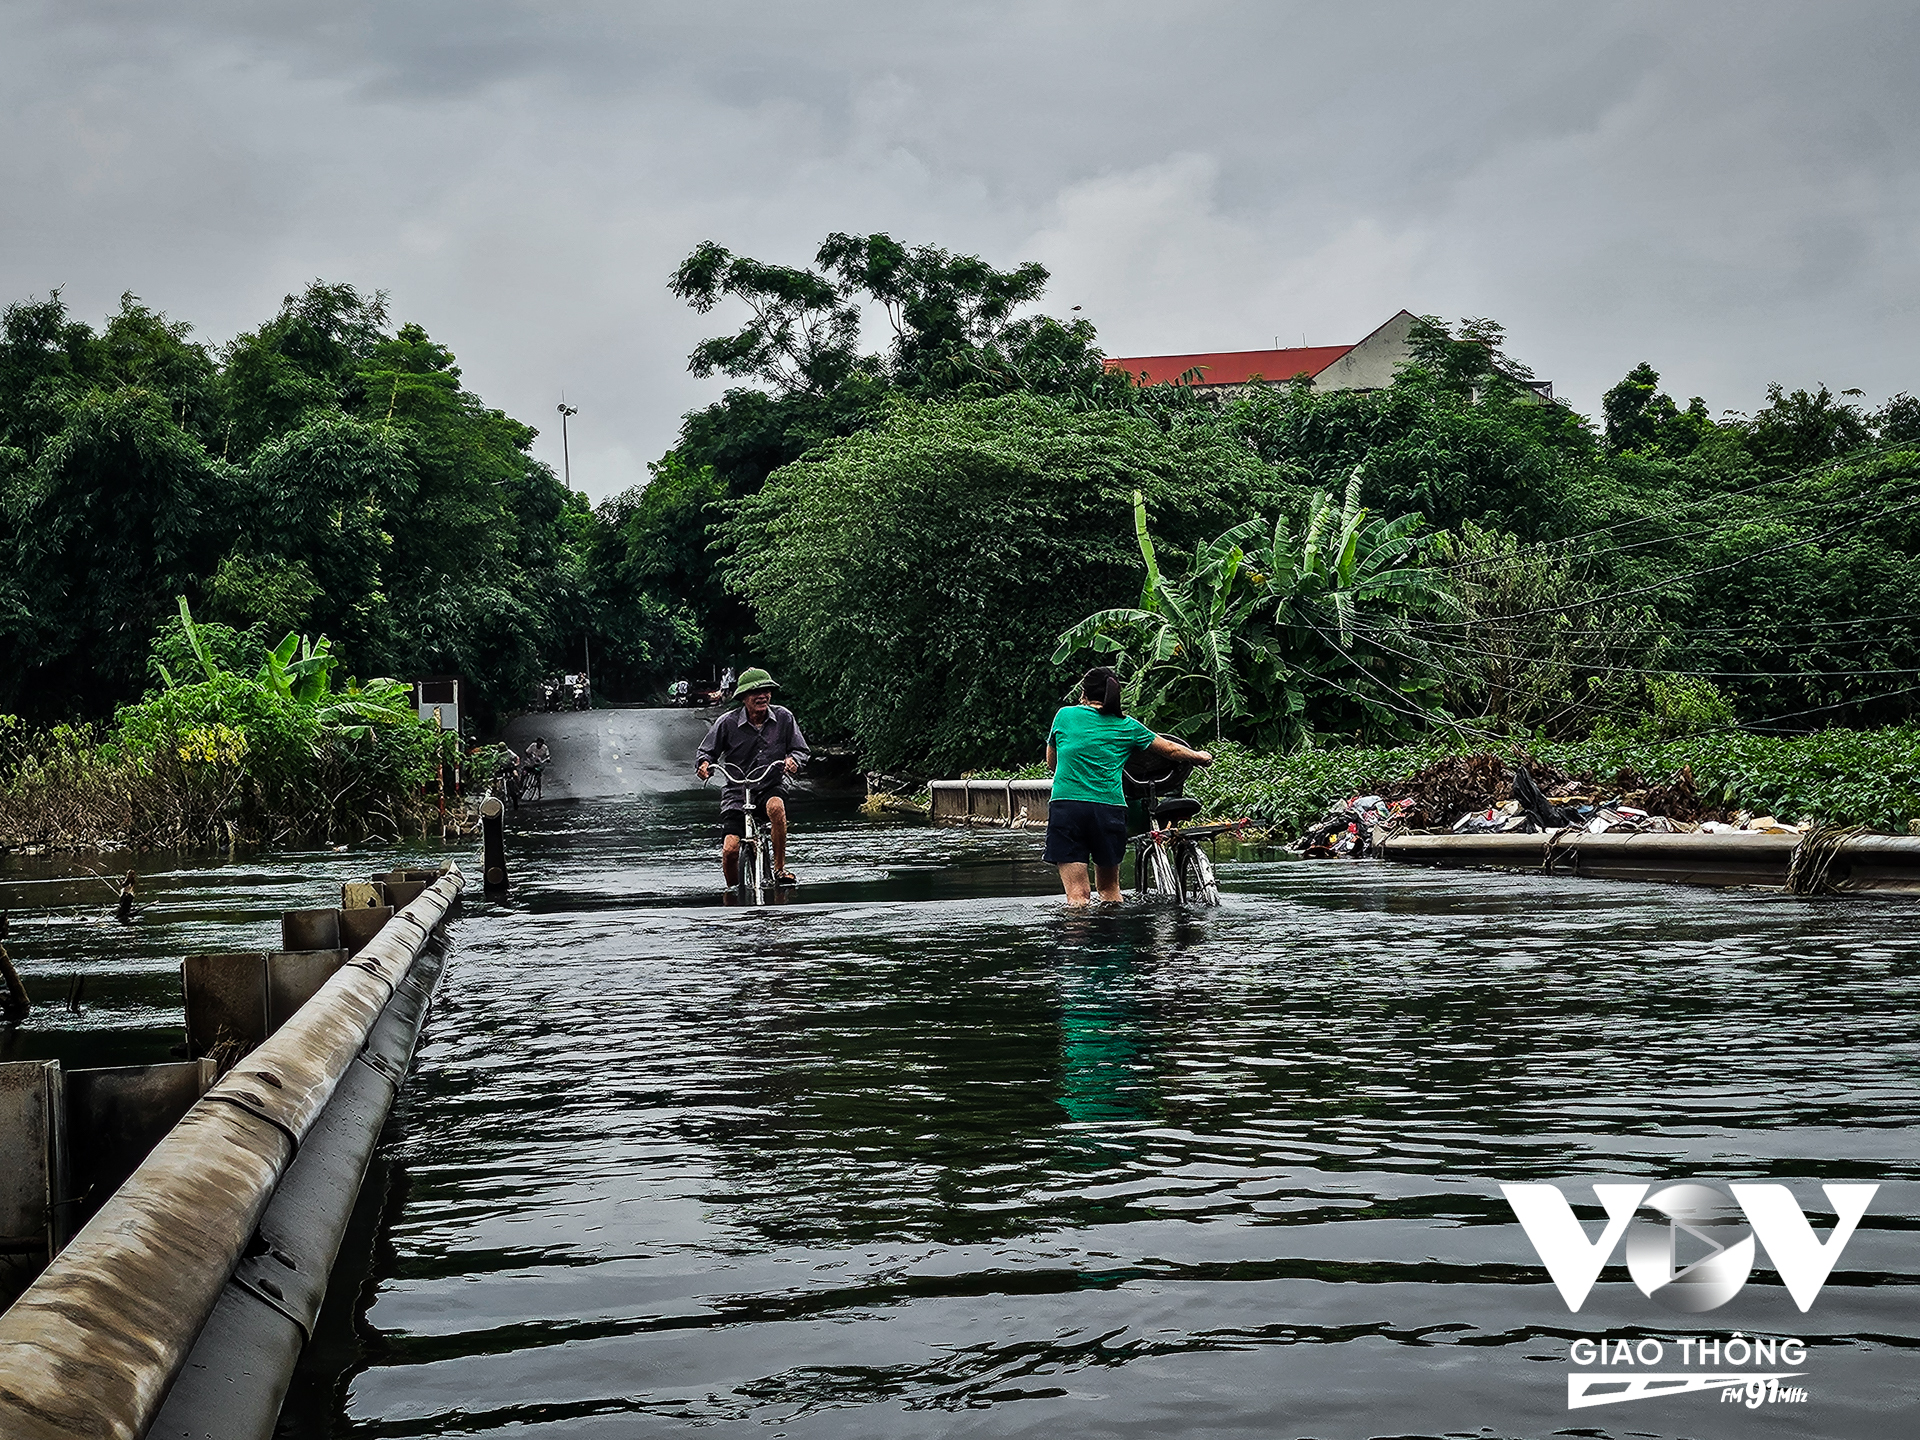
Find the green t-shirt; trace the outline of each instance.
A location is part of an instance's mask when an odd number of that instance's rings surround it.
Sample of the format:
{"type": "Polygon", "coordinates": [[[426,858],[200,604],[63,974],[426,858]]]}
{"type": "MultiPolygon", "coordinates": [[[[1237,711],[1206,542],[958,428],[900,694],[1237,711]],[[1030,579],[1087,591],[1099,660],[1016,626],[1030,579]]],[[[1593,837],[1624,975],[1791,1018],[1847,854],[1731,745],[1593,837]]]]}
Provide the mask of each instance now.
{"type": "Polygon", "coordinates": [[[1051,798],[1124,806],[1126,801],[1121,782],[1121,770],[1128,758],[1152,744],[1155,732],[1133,717],[1112,718],[1091,706],[1075,704],[1060,708],[1053,720],[1048,742],[1057,750],[1051,798]]]}

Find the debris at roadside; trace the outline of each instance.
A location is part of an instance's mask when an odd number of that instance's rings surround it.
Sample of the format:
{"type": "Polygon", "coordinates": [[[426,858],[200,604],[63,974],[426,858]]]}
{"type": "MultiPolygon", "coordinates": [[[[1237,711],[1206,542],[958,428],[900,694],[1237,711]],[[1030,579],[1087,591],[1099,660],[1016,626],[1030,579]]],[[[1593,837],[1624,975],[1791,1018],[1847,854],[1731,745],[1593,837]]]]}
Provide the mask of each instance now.
{"type": "Polygon", "coordinates": [[[1566,774],[1527,756],[1512,763],[1490,753],[1448,757],[1396,781],[1371,787],[1377,792],[1337,801],[1288,848],[1312,858],[1365,857],[1390,836],[1406,833],[1517,834],[1568,832],[1597,834],[1800,833],[1816,827],[1814,816],[1793,821],[1715,806],[1702,795],[1690,767],[1683,767],[1665,782],[1656,782],[1627,767],[1606,778],[1590,773],[1566,774]]]}

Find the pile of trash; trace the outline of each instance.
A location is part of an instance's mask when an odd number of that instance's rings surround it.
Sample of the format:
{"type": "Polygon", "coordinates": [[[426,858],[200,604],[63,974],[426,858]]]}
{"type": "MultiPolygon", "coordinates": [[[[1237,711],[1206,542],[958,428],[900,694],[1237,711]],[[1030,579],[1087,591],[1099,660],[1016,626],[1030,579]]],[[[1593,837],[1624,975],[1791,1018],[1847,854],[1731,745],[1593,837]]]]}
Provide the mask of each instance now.
{"type": "Polygon", "coordinates": [[[1297,840],[1291,848],[1313,858],[1365,856],[1381,840],[1410,828],[1406,819],[1412,802],[1404,800],[1390,803],[1377,794],[1350,799],[1334,807],[1297,840]]]}
{"type": "Polygon", "coordinates": [[[1377,792],[1338,801],[1289,847],[1309,857],[1363,857],[1392,835],[1414,831],[1447,831],[1458,834],[1529,834],[1559,831],[1591,833],[1795,833],[1814,828],[1811,816],[1790,824],[1770,815],[1757,816],[1712,805],[1701,793],[1689,766],[1664,783],[1653,783],[1628,767],[1605,781],[1593,774],[1567,775],[1526,756],[1514,764],[1490,754],[1449,757],[1394,783],[1374,786],[1377,792]]]}

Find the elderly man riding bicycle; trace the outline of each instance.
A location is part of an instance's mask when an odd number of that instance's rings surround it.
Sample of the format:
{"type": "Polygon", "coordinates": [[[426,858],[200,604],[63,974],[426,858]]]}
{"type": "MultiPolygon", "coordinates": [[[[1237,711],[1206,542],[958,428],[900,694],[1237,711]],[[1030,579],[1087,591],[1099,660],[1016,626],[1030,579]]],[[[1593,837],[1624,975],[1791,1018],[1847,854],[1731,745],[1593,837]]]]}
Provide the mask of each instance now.
{"type": "Polygon", "coordinates": [[[739,849],[749,807],[762,803],[771,829],[777,884],[790,887],[798,882],[786,866],[787,819],[784,792],[786,777],[798,772],[810,757],[807,743],[791,711],[770,701],[777,684],[766,670],[754,666],[739,676],[734,690],[742,705],[718,718],[697,750],[697,772],[704,782],[722,762],[737,775],[750,775],[772,766],[770,782],[750,794],[745,784],[727,783],[722,791],[723,845],[723,874],[730,889],[740,884],[739,849]]]}

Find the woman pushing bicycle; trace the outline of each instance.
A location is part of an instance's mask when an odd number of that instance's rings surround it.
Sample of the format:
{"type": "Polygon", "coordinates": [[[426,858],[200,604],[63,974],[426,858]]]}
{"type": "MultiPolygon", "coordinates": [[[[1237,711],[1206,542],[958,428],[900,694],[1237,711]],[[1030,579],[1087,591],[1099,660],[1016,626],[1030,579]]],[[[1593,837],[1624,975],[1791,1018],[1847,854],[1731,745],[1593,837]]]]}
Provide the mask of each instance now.
{"type": "Polygon", "coordinates": [[[1128,838],[1126,801],[1121,782],[1121,769],[1133,754],[1147,749],[1185,764],[1208,766],[1213,758],[1208,752],[1192,750],[1123,714],[1120,679],[1110,667],[1096,667],[1085,674],[1079,703],[1062,707],[1053,718],[1045,757],[1053,777],[1044,860],[1057,866],[1069,905],[1080,907],[1090,902],[1089,856],[1094,869],[1100,899],[1121,902],[1120,869],[1128,838]]]}
{"type": "Polygon", "coordinates": [[[771,831],[777,884],[785,887],[798,884],[786,864],[787,817],[784,796],[786,778],[798,772],[811,756],[806,741],[791,711],[770,701],[777,684],[765,669],[754,667],[739,675],[734,692],[742,703],[716,720],[697,750],[697,773],[704,782],[722,762],[737,776],[769,771],[772,779],[751,791],[730,776],[722,791],[721,807],[724,832],[722,870],[729,890],[740,884],[739,850],[749,805],[763,806],[771,831]]]}

